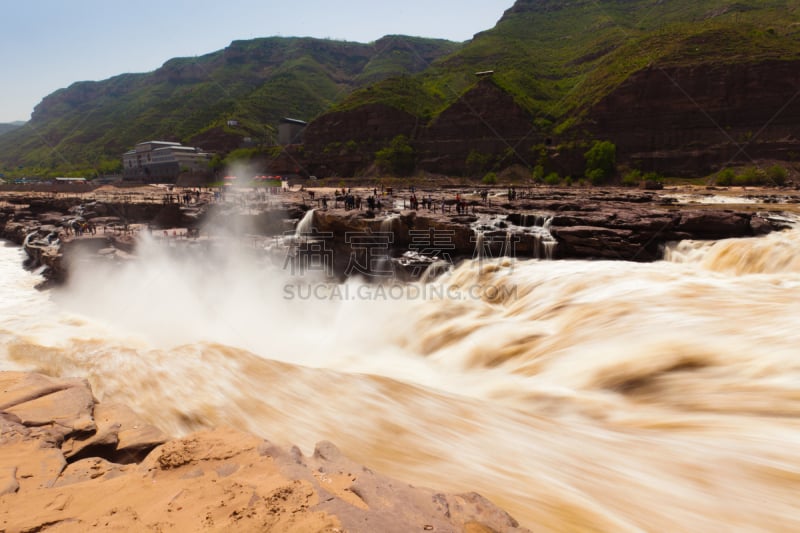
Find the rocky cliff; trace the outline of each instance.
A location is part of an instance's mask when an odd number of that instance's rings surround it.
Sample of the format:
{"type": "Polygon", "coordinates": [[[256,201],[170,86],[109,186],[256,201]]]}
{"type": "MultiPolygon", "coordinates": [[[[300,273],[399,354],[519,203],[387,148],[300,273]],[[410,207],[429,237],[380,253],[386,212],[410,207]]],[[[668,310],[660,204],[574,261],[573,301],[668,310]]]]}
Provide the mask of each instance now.
{"type": "Polygon", "coordinates": [[[530,165],[535,160],[531,147],[546,140],[546,135],[534,125],[534,118],[511,95],[496,84],[489,76],[479,81],[433,120],[429,124],[414,114],[383,104],[373,104],[323,115],[308,126],[306,136],[310,169],[315,174],[325,176],[333,174],[352,175],[362,171],[372,163],[376,151],[384,147],[397,135],[403,135],[412,140],[418,169],[450,174],[484,173],[496,164],[505,166],[516,164],[530,165]],[[471,153],[477,163],[470,164],[471,153]]]}
{"type": "MultiPolygon", "coordinates": [[[[548,145],[555,147],[565,141],[577,138],[610,140],[618,146],[618,163],[634,168],[679,176],[703,176],[730,165],[749,164],[757,160],[795,161],[800,151],[800,60],[754,62],[709,63],[683,67],[654,65],[636,72],[596,104],[587,109],[581,124],[584,134],[568,130],[559,135],[537,126],[533,115],[515,101],[513,96],[490,80],[480,81],[427,125],[409,114],[386,106],[377,105],[324,115],[308,127],[313,140],[312,153],[319,153],[318,147],[346,139],[369,139],[372,154],[397,134],[409,135],[415,148],[418,170],[464,175],[478,174],[519,163],[531,168],[540,162],[533,147],[548,145]],[[484,156],[483,167],[473,168],[466,162],[471,153],[484,156]]],[[[546,161],[545,166],[564,175],[582,175],[585,146],[572,153],[569,148],[549,151],[551,155],[563,155],[562,159],[546,161]]],[[[354,161],[343,153],[325,154],[325,167],[320,174],[337,173],[351,175],[369,164],[371,152],[354,161]]]]}
{"type": "MultiPolygon", "coordinates": [[[[564,175],[583,176],[583,153],[593,139],[611,140],[618,146],[618,161],[625,166],[683,176],[705,175],[726,165],[770,159],[791,162],[796,158],[800,104],[798,12],[784,2],[729,2],[718,0],[658,2],[646,0],[569,1],[518,0],[492,29],[479,33],[458,52],[433,64],[424,73],[409,80],[388,81],[380,86],[380,97],[359,91],[347,99],[344,112],[353,118],[337,117],[343,127],[334,133],[341,142],[355,137],[367,127],[359,117],[359,103],[389,104],[418,118],[411,135],[418,170],[482,176],[487,170],[498,170],[519,163],[531,170],[537,163],[564,175]],[[471,151],[489,156],[484,168],[464,164],[471,151]],[[552,146],[550,161],[539,157],[542,146],[552,146]],[[491,70],[491,81],[477,79],[491,70]]],[[[373,117],[371,144],[384,145],[396,134],[410,135],[406,121],[393,128],[393,116],[373,117]]],[[[331,129],[320,131],[317,142],[322,145],[335,140],[331,129]]],[[[327,165],[340,173],[351,170],[331,160],[327,165]]]]}
{"type": "Polygon", "coordinates": [[[416,143],[420,167],[433,172],[464,174],[476,172],[480,175],[497,163],[507,166],[516,163],[529,164],[531,146],[544,140],[544,136],[534,125],[534,117],[514,100],[511,95],[496,84],[491,78],[487,77],[478,82],[454,103],[437,116],[433,122],[419,132],[416,143]],[[470,153],[479,161],[471,168],[468,163],[470,153]]]}
{"type": "Polygon", "coordinates": [[[596,137],[612,139],[617,145],[621,159],[639,168],[680,175],[704,175],[722,166],[760,159],[795,160],[800,149],[800,60],[783,61],[708,63],[684,67],[655,65],[635,73],[588,112],[588,124],[596,137]]]}

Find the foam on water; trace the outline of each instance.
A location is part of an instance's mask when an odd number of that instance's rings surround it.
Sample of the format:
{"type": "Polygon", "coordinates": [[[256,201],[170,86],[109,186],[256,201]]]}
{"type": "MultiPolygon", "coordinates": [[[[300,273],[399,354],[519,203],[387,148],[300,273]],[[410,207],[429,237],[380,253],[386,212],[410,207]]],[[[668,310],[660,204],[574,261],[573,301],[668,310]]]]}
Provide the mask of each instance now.
{"type": "Polygon", "coordinates": [[[279,269],[266,270],[235,249],[194,258],[167,252],[153,241],[143,244],[140,261],[120,268],[86,267],[75,273],[68,288],[54,292],[35,292],[36,275],[22,270],[19,250],[0,247],[0,355],[4,365],[89,378],[99,398],[124,401],[173,434],[224,423],[309,450],[317,440],[330,439],[356,460],[407,481],[451,491],[479,490],[535,530],[674,531],[797,530],[800,526],[797,496],[800,490],[800,272],[798,235],[787,232],[756,239],[675,245],[666,261],[655,263],[496,260],[468,262],[432,283],[394,293],[353,280],[334,286],[304,280],[312,290],[308,299],[279,269]]]}

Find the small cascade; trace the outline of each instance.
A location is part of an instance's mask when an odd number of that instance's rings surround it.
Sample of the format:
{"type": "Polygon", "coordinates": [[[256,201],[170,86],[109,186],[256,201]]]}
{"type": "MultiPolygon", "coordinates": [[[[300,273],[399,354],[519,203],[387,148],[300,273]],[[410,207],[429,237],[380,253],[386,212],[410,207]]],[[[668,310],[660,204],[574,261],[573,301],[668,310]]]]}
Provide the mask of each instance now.
{"type": "Polygon", "coordinates": [[[542,241],[541,243],[544,251],[544,255],[543,259],[552,260],[554,256],[554,252],[558,241],[553,240],[551,241],[542,241]]]}
{"type": "Polygon", "coordinates": [[[485,247],[485,236],[483,232],[475,228],[474,233],[475,248],[474,250],[473,259],[481,260],[486,258],[485,247]]]}
{"type": "Polygon", "coordinates": [[[389,233],[394,231],[395,221],[399,221],[400,216],[397,214],[389,214],[385,219],[381,221],[379,228],[380,233],[389,233]]]}
{"type": "Polygon", "coordinates": [[[312,232],[313,228],[313,221],[315,209],[309,209],[305,214],[298,224],[295,231],[295,239],[300,239],[308,236],[312,232]]]}
{"type": "Polygon", "coordinates": [[[520,214],[520,225],[525,228],[536,227],[544,227],[548,222],[552,220],[552,216],[547,216],[539,214],[520,214]]]}
{"type": "Polygon", "coordinates": [[[551,260],[554,256],[557,242],[549,231],[553,217],[549,215],[531,213],[515,215],[515,217],[497,216],[482,217],[472,225],[474,246],[473,259],[499,259],[503,257],[516,258],[521,253],[526,257],[551,260]],[[520,252],[520,242],[525,250],[520,252]]]}
{"type": "Polygon", "coordinates": [[[540,259],[552,260],[557,243],[557,242],[550,232],[550,228],[554,217],[550,216],[544,218],[539,236],[539,247],[542,254],[538,255],[540,259]]]}
{"type": "Polygon", "coordinates": [[[510,229],[506,234],[505,240],[502,252],[503,255],[515,259],[516,255],[514,247],[515,245],[515,241],[513,241],[513,233],[510,229]]]}
{"type": "MultiPolygon", "coordinates": [[[[380,256],[375,267],[374,273],[383,281],[390,279],[395,282],[399,270],[396,268],[395,259],[390,255],[380,256]]],[[[379,227],[379,231],[381,235],[391,234],[391,238],[388,243],[390,251],[397,241],[395,233],[400,229],[400,214],[392,213],[382,220],[379,227]]],[[[398,262],[402,265],[402,259],[398,262]]]]}
{"type": "Polygon", "coordinates": [[[550,232],[553,216],[533,213],[519,215],[519,223],[522,228],[521,231],[533,237],[534,241],[532,248],[532,254],[535,259],[551,260],[553,259],[557,242],[550,232]]]}

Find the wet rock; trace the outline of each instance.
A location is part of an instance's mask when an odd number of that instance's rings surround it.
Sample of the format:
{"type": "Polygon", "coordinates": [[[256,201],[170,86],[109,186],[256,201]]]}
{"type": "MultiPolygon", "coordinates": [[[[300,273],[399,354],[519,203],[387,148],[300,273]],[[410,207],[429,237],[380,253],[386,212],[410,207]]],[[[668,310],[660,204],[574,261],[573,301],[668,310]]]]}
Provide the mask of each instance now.
{"type": "Polygon", "coordinates": [[[570,226],[553,228],[552,234],[558,241],[557,254],[562,257],[637,261],[649,261],[654,259],[650,250],[641,242],[634,238],[633,230],[621,229],[615,229],[593,226],[570,226]]]}
{"type": "MultiPolygon", "coordinates": [[[[771,216],[754,215],[750,210],[722,210],[718,206],[678,205],[675,199],[662,196],[657,192],[632,189],[520,188],[521,198],[509,202],[504,194],[490,195],[484,204],[476,190],[459,190],[469,203],[468,214],[458,215],[450,205],[450,211],[408,210],[377,211],[336,209],[331,198],[329,209],[298,195],[288,195],[276,206],[252,213],[232,203],[186,207],[132,201],[125,203],[88,202],[65,198],[8,198],[17,204],[3,206],[4,221],[0,223],[0,236],[21,244],[30,233],[57,222],[58,215],[66,216],[67,212],[107,214],[92,220],[120,223],[181,224],[192,226],[206,222],[241,233],[242,227],[261,235],[279,235],[292,231],[298,220],[311,207],[315,207],[313,228],[324,235],[325,249],[333,252],[333,273],[339,277],[364,271],[352,267],[370,262],[367,248],[385,244],[390,264],[399,265],[407,252],[421,253],[429,258],[445,255],[454,262],[476,256],[479,233],[491,234],[490,254],[510,254],[520,259],[550,257],[558,259],[593,259],[651,261],[660,259],[665,243],[683,239],[714,239],[755,236],[788,227],[787,221],[771,216]],[[507,232],[514,247],[511,253],[498,242],[506,237],[499,232],[507,232]],[[549,218],[553,239],[546,235],[543,222],[549,218]],[[374,235],[354,245],[352,235],[374,235]],[[431,252],[433,241],[444,245],[431,252]],[[530,232],[534,225],[543,229],[530,232]]],[[[44,266],[45,283],[63,283],[71,268],[80,268],[77,256],[87,261],[101,258],[107,262],[122,262],[135,254],[136,238],[110,226],[105,231],[98,224],[98,235],[61,241],[51,246],[31,247],[26,267],[44,266]]],[[[457,190],[438,190],[434,204],[452,204],[457,190]]],[[[796,198],[788,193],[780,196],[781,202],[790,203],[796,198]]],[[[394,272],[400,279],[406,279],[405,265],[394,272]]],[[[287,250],[282,251],[278,262],[285,267],[287,250]]],[[[422,270],[413,264],[411,278],[422,270]]],[[[758,198],[779,197],[766,194],[758,198]]]]}
{"type": "Polygon", "coordinates": [[[772,232],[774,228],[773,227],[772,223],[768,220],[759,216],[753,216],[750,220],[750,228],[754,236],[755,235],[764,235],[772,232]]]}
{"type": "Polygon", "coordinates": [[[683,213],[677,225],[676,230],[690,234],[696,239],[716,239],[748,236],[752,235],[750,224],[751,215],[729,211],[710,211],[683,213]]]}
{"type": "Polygon", "coordinates": [[[646,180],[641,182],[639,186],[641,189],[648,190],[661,190],[664,188],[662,183],[660,182],[650,180],[646,180]]]}

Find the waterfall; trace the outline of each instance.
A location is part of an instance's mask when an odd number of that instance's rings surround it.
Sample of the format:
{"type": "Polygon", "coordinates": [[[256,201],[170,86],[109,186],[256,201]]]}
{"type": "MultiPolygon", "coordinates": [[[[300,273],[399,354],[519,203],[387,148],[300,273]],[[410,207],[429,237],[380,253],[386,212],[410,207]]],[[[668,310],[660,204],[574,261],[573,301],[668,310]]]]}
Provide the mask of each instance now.
{"type": "Polygon", "coordinates": [[[483,232],[477,229],[474,230],[475,244],[475,250],[473,255],[473,259],[481,260],[485,258],[485,237],[483,232]]]}
{"type": "Polygon", "coordinates": [[[298,239],[305,237],[309,235],[313,229],[313,221],[315,209],[309,209],[305,214],[298,224],[296,228],[295,234],[295,238],[298,239]]]}
{"type": "Polygon", "coordinates": [[[520,214],[520,223],[524,232],[530,235],[534,240],[534,244],[532,247],[532,254],[535,259],[539,259],[552,260],[553,258],[557,242],[550,232],[550,228],[553,220],[553,215],[531,214],[520,214]]]}
{"type": "Polygon", "coordinates": [[[539,254],[539,258],[548,260],[552,260],[557,243],[557,242],[550,232],[553,216],[543,217],[541,231],[539,235],[539,246],[541,253],[539,254]]]}
{"type": "Polygon", "coordinates": [[[386,233],[393,232],[393,229],[395,221],[399,220],[399,215],[395,214],[389,214],[385,219],[381,221],[379,228],[380,233],[386,233]]]}

